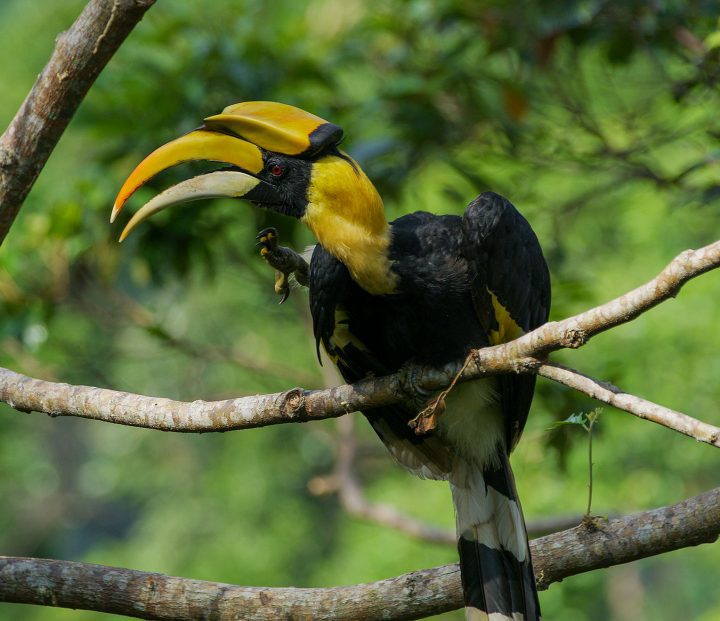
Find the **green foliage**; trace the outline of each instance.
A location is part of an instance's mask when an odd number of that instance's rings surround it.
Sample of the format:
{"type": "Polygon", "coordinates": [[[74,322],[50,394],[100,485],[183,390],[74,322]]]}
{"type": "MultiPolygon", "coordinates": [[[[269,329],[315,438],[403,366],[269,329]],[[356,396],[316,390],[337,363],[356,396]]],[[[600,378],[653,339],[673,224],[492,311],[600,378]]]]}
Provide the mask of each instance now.
{"type": "MultiPolygon", "coordinates": [[[[300,247],[314,240],[294,222],[229,201],[187,207],[149,220],[120,247],[114,242],[120,229],[106,223],[115,193],[130,170],[145,154],[228,104],[245,99],[281,100],[306,108],[345,127],[348,148],[378,185],[391,218],[418,209],[458,214],[477,193],[490,188],[508,196],[532,222],[550,261],[554,290],[553,318],[562,318],[619,295],[653,276],[678,252],[714,241],[720,228],[720,97],[717,90],[720,34],[716,2],[517,2],[311,0],[158,2],[96,83],[35,186],[0,254],[0,364],[36,376],[189,400],[319,386],[328,381],[317,365],[302,291],[278,308],[269,271],[256,254],[254,234],[268,225],[280,228],[282,242],[300,247]]],[[[371,580],[454,560],[455,551],[347,517],[334,496],[312,496],[306,484],[333,469],[334,422],[205,436],[164,434],[94,423],[19,414],[4,406],[0,418],[0,552],[90,561],[241,584],[318,586],[371,580]]],[[[720,336],[716,326],[720,279],[713,272],[688,285],[678,298],[558,359],[655,401],[718,424],[720,336]]],[[[572,621],[720,619],[716,544],[569,579],[540,595],[546,618],[572,621]]],[[[593,501],[597,512],[615,515],[674,502],[718,484],[717,455],[683,437],[609,408],[594,431],[593,501]]],[[[548,434],[550,425],[594,406],[589,398],[540,380],[532,416],[513,461],[527,518],[582,511],[587,483],[587,445],[569,424],[548,434]]],[[[84,4],[79,0],[39,4],[8,0],[0,5],[0,43],[2,92],[0,114],[8,123],[49,54],[56,33],[68,26],[84,4]]],[[[393,465],[364,426],[359,470],[369,496],[436,524],[452,527],[452,509],[446,485],[412,479],[393,465]]],[[[105,618],[98,614],[3,605],[0,615],[22,621],[105,618]]],[[[188,169],[168,172],[141,191],[129,208],[182,176],[188,169]]]]}

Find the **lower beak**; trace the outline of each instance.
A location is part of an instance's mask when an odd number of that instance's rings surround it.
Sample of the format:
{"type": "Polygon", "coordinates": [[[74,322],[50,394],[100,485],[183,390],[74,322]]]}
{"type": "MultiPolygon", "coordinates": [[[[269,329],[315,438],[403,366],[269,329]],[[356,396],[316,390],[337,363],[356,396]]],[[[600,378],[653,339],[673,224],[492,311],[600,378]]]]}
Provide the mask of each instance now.
{"type": "Polygon", "coordinates": [[[198,176],[180,183],[166,190],[145,204],[130,220],[121,234],[120,242],[140,223],[156,212],[175,204],[208,198],[225,197],[240,198],[268,205],[279,204],[280,198],[274,187],[253,176],[263,170],[262,152],[258,147],[242,139],[218,132],[198,129],[159,148],[143,160],[130,175],[121,189],[113,207],[111,223],[127,201],[138,188],[162,171],[178,164],[194,160],[216,161],[230,164],[250,173],[224,170],[198,176]]]}
{"type": "Polygon", "coordinates": [[[175,185],[169,188],[149,201],[134,214],[125,227],[118,241],[122,242],[136,226],[154,214],[170,206],[197,200],[222,197],[239,198],[267,205],[278,204],[279,197],[274,187],[250,175],[235,171],[219,171],[198,176],[175,185]]]}

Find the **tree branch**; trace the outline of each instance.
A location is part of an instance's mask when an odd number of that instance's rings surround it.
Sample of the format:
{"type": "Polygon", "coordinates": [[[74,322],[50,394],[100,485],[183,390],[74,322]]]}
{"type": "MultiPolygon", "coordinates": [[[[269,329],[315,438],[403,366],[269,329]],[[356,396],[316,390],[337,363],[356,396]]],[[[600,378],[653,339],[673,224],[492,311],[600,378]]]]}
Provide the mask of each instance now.
{"type": "Polygon", "coordinates": [[[545,363],[537,369],[537,374],[563,384],[586,394],[598,400],[635,415],[643,419],[651,421],[672,429],[703,442],[720,447],[720,429],[684,414],[627,393],[610,383],[597,380],[562,365],[554,363],[545,363]]]}
{"type": "MultiPolygon", "coordinates": [[[[217,621],[241,618],[247,621],[274,621],[281,618],[292,619],[375,621],[381,619],[396,621],[418,619],[462,607],[462,598],[458,565],[450,565],[414,572],[374,583],[322,589],[244,587],[168,576],[161,574],[64,561],[0,557],[0,601],[47,605],[107,612],[145,619],[191,621],[211,615],[217,621]]],[[[593,518],[574,528],[533,541],[531,547],[539,588],[543,589],[569,576],[632,561],[681,548],[715,541],[720,533],[720,487],[677,504],[619,519],[593,518]]]]}
{"type": "Polygon", "coordinates": [[[195,343],[189,339],[173,334],[157,321],[152,314],[129,296],[116,288],[105,287],[102,292],[105,298],[111,296],[116,317],[111,316],[105,305],[98,314],[104,319],[127,322],[128,318],[140,329],[170,347],[189,357],[214,362],[225,362],[256,373],[265,374],[272,373],[289,381],[308,383],[316,382],[319,373],[305,370],[281,361],[264,361],[255,356],[243,352],[235,348],[226,348],[214,345],[195,343]]]}
{"type": "Polygon", "coordinates": [[[81,14],[69,30],[58,37],[53,54],[13,120],[0,139],[0,244],[4,240],[22,204],[58,141],[90,87],[109,60],[155,0],[90,0],[81,14]]]}
{"type": "MultiPolygon", "coordinates": [[[[167,431],[192,432],[227,431],[291,422],[303,422],[341,416],[350,412],[388,405],[412,398],[419,388],[428,391],[444,389],[453,380],[466,361],[460,361],[438,369],[409,367],[389,376],[367,378],[354,384],[313,391],[295,388],[285,392],[209,402],[202,401],[182,402],[104,389],[47,382],[30,378],[0,367],[0,400],[21,411],[39,411],[55,416],[75,416],[167,431]]],[[[677,257],[653,280],[612,301],[562,321],[550,322],[511,342],[473,351],[473,358],[460,379],[466,381],[500,373],[539,373],[560,381],[560,368],[542,364],[544,357],[552,351],[562,348],[579,348],[594,335],[631,320],[663,301],[675,296],[687,281],[720,265],[720,240],[701,249],[685,251],[677,257]]],[[[664,408],[665,416],[658,415],[661,407],[638,398],[629,399],[617,394],[612,396],[613,405],[715,446],[720,446],[720,429],[664,408]]],[[[587,378],[591,384],[576,382],[575,388],[592,396],[612,397],[599,389],[600,384],[587,378]]]]}

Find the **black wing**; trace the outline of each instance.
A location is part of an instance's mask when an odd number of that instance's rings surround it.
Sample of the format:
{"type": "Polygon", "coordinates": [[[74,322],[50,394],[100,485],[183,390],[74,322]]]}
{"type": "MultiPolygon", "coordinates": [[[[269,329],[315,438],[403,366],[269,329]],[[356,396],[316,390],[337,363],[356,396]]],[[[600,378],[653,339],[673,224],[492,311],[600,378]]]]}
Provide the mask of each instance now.
{"type": "MultiPolygon", "coordinates": [[[[313,253],[309,275],[309,299],[317,348],[323,347],[346,381],[355,382],[370,375],[379,376],[388,374],[394,370],[387,367],[375,356],[351,330],[348,312],[343,302],[349,294],[352,298],[352,289],[358,287],[352,280],[346,267],[318,244],[313,253]]],[[[364,413],[370,424],[396,460],[421,478],[445,479],[451,467],[451,459],[446,447],[435,437],[416,435],[407,424],[418,414],[413,408],[399,405],[373,409],[364,413]]]]}
{"type": "MultiPolygon", "coordinates": [[[[464,253],[469,264],[472,296],[478,318],[492,345],[508,341],[547,322],[550,305],[550,281],[548,269],[538,239],[527,221],[508,200],[491,191],[482,194],[469,205],[463,217],[464,253]]],[[[526,422],[535,384],[535,375],[505,375],[498,378],[505,417],[508,451],[517,443],[526,422]]]]}

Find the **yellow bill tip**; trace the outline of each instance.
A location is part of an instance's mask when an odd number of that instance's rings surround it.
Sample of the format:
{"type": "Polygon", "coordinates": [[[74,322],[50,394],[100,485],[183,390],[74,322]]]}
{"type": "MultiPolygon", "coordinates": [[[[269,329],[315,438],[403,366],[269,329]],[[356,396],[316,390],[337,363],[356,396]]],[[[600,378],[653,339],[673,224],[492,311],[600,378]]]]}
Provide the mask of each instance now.
{"type": "Polygon", "coordinates": [[[211,131],[195,130],[157,149],[149,155],[134,169],[121,188],[115,201],[110,219],[111,224],[132,195],[149,180],[166,169],[185,162],[196,160],[216,161],[231,164],[253,173],[258,173],[264,168],[262,153],[258,147],[242,139],[211,131]]]}

